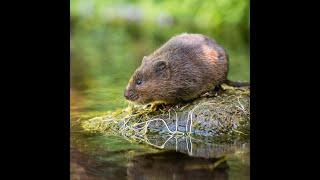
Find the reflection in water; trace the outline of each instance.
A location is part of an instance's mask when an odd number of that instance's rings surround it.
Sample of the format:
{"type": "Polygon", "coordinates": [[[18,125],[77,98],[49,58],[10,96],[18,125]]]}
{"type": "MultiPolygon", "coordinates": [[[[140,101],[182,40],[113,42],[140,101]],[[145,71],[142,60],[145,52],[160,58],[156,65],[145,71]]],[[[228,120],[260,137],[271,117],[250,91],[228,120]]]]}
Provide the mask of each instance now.
{"type": "Polygon", "coordinates": [[[110,162],[106,161],[99,161],[97,156],[91,156],[80,152],[73,148],[71,148],[71,157],[70,161],[71,171],[71,180],[78,180],[82,179],[87,180],[108,179],[116,179],[120,180],[122,179],[126,179],[126,167],[122,167],[110,162]]]}
{"type": "Polygon", "coordinates": [[[153,153],[135,156],[128,162],[128,167],[124,167],[107,161],[99,161],[97,157],[86,155],[74,149],[71,149],[71,171],[72,179],[86,179],[90,180],[97,179],[130,179],[134,180],[147,179],[179,179],[183,180],[192,179],[228,179],[228,171],[229,167],[224,158],[203,158],[191,157],[183,153],[172,151],[166,151],[158,153],[153,153]]]}
{"type": "MultiPolygon", "coordinates": [[[[134,180],[151,179],[206,179],[249,179],[249,144],[221,144],[205,143],[189,137],[171,137],[155,136],[149,137],[150,142],[162,144],[166,142],[163,150],[152,150],[150,146],[146,146],[128,142],[122,138],[117,136],[89,135],[85,135],[80,131],[72,131],[72,141],[70,165],[71,165],[71,180],[85,179],[99,179],[117,180],[128,179],[134,180]]],[[[73,130],[77,129],[74,126],[73,130]]]]}
{"type": "Polygon", "coordinates": [[[168,179],[184,180],[193,179],[191,180],[202,179],[228,179],[228,172],[227,174],[228,166],[224,159],[208,158],[210,159],[203,158],[199,158],[191,157],[185,154],[173,151],[164,151],[166,152],[147,154],[135,157],[130,161],[129,166],[127,171],[128,179],[136,180],[149,179],[157,179],[161,180],[163,179],[167,180],[168,179]]]}
{"type": "Polygon", "coordinates": [[[189,156],[209,158],[215,158],[230,154],[233,154],[237,152],[244,152],[249,151],[248,143],[244,142],[235,142],[231,144],[223,144],[209,143],[207,139],[197,139],[189,135],[188,136],[182,135],[171,135],[166,137],[162,135],[154,135],[149,137],[145,137],[145,142],[148,144],[161,149],[172,150],[183,153],[188,154],[189,156]]]}

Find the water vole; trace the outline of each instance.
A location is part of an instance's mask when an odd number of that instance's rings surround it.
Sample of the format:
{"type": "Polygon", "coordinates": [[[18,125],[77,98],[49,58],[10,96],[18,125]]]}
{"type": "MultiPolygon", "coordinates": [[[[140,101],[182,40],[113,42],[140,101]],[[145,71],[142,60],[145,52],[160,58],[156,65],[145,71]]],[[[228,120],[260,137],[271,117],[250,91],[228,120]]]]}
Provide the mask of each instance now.
{"type": "Polygon", "coordinates": [[[158,49],[151,54],[144,57],[140,66],[136,70],[129,81],[124,94],[126,99],[139,104],[144,104],[152,102],[177,103],[183,101],[188,101],[194,99],[220,85],[224,83],[235,86],[249,85],[240,83],[232,82],[227,79],[228,69],[228,56],[225,50],[212,39],[200,34],[190,34],[184,33],[173,37],[158,49]]]}

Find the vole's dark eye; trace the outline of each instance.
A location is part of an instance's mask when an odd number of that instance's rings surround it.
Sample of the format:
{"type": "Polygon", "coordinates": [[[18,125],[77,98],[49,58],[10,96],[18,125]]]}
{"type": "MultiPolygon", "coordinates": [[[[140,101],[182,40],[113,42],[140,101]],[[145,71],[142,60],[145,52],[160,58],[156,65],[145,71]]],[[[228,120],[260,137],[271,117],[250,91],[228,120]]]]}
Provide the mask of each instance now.
{"type": "Polygon", "coordinates": [[[138,85],[142,84],[142,80],[137,80],[136,83],[138,85]]]}

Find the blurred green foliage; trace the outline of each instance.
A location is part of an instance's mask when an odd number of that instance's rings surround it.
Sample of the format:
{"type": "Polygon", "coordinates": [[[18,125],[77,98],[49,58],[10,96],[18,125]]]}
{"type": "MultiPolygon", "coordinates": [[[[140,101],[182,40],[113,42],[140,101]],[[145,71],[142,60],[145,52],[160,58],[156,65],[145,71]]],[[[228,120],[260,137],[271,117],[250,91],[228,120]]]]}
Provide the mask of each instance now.
{"type": "Polygon", "coordinates": [[[110,109],[117,107],[122,107],[126,104],[122,95],[128,80],[133,72],[139,65],[143,56],[149,54],[174,35],[184,32],[204,34],[214,39],[226,49],[230,58],[230,66],[229,79],[234,80],[249,80],[249,0],[144,0],[70,0],[71,52],[71,88],[78,91],[89,99],[86,106],[96,110],[99,109],[103,110],[110,109]]]}

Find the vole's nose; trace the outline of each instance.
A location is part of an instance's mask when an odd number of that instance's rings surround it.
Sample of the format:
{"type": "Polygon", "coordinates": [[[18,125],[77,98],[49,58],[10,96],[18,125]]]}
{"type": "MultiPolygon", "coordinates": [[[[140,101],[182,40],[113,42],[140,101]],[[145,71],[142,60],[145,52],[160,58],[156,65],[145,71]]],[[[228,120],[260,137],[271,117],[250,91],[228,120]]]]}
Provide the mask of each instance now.
{"type": "Polygon", "coordinates": [[[132,97],[133,93],[133,91],[131,90],[125,90],[124,96],[127,100],[131,99],[129,98],[132,97]]]}

